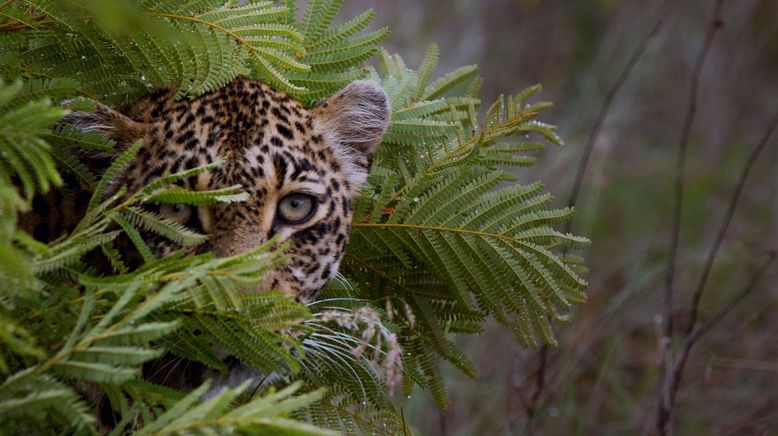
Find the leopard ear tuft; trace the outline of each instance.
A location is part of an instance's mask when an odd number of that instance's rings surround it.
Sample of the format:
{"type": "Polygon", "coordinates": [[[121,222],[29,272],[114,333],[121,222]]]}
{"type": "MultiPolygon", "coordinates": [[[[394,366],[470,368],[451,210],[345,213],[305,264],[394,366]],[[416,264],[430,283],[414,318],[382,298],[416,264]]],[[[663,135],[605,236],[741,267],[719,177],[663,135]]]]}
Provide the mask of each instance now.
{"type": "Polygon", "coordinates": [[[142,138],[147,129],[147,125],[143,123],[135,121],[124,115],[102,104],[96,104],[94,112],[82,112],[80,111],[72,112],[64,117],[61,122],[84,132],[91,133],[95,133],[115,141],[119,148],[123,148],[142,138]]]}
{"type": "Polygon", "coordinates": [[[331,145],[339,156],[355,166],[354,170],[359,174],[355,174],[356,184],[361,185],[367,173],[373,156],[385,133],[388,126],[391,113],[388,97],[379,84],[370,80],[357,80],[329,98],[314,111],[315,118],[324,131],[326,136],[331,138],[331,145]]]}

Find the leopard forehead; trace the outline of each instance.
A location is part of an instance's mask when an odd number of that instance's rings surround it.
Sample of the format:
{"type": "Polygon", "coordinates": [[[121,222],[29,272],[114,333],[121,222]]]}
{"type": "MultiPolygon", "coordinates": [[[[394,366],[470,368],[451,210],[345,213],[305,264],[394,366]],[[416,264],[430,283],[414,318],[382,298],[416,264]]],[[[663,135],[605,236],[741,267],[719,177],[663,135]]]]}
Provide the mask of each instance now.
{"type": "Polygon", "coordinates": [[[176,101],[168,94],[154,96],[140,102],[129,111],[129,116],[151,127],[145,130],[144,146],[138,154],[136,172],[127,176],[131,183],[142,185],[157,177],[207,164],[219,159],[223,162],[217,169],[196,180],[185,182],[189,187],[199,189],[213,189],[238,184],[261,197],[275,191],[292,190],[299,184],[323,191],[329,188],[337,192],[343,187],[350,190],[346,161],[335,153],[329,133],[316,120],[315,115],[284,93],[276,91],[262,83],[239,78],[222,89],[204,95],[193,101],[176,101]]]}
{"type": "MultiPolygon", "coordinates": [[[[352,201],[366,175],[372,153],[355,147],[345,148],[340,139],[347,138],[353,142],[355,134],[342,135],[332,120],[342,118],[343,107],[336,116],[329,113],[334,106],[350,104],[351,97],[345,91],[329,100],[318,109],[308,110],[287,95],[259,82],[239,78],[226,86],[193,100],[174,100],[172,93],[162,93],[144,98],[125,111],[130,121],[144,127],[139,130],[143,145],[135,159],[122,174],[120,183],[133,193],[155,178],[204,165],[220,159],[221,164],[213,170],[178,182],[189,189],[204,190],[239,185],[250,195],[246,202],[212,205],[197,212],[209,221],[209,240],[204,248],[220,256],[234,255],[254,248],[273,236],[290,242],[291,261],[265,275],[262,289],[282,289],[304,300],[313,296],[337,271],[350,230],[352,201]],[[279,226],[275,218],[277,203],[291,193],[305,193],[315,198],[318,206],[312,219],[299,226],[279,226]]],[[[178,248],[174,244],[158,239],[154,248],[161,255],[178,248]]],[[[383,114],[381,119],[385,125],[388,114],[383,114]]],[[[388,113],[388,106],[384,102],[382,110],[388,113]]]]}

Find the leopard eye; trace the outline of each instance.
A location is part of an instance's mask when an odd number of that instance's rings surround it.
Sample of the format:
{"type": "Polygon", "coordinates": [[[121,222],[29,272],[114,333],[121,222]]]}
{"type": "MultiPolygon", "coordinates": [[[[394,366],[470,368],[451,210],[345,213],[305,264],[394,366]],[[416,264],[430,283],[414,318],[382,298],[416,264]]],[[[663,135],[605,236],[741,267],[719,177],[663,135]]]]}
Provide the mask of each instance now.
{"type": "Polygon", "coordinates": [[[192,216],[193,212],[193,207],[185,204],[161,204],[159,207],[159,213],[164,217],[179,223],[184,224],[188,222],[192,216]]]}
{"type": "Polygon", "coordinates": [[[309,220],[314,214],[317,203],[315,198],[309,195],[296,193],[289,195],[283,198],[278,205],[278,217],[283,221],[289,224],[301,224],[309,220]]]}

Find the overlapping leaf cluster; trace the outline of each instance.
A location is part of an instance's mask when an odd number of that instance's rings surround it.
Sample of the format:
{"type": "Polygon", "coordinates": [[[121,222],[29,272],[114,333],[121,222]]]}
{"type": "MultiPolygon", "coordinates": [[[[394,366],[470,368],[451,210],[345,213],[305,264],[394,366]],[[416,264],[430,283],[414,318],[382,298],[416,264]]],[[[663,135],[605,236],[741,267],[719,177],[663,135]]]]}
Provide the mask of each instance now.
{"type": "MultiPolygon", "coordinates": [[[[280,329],[302,328],[310,313],[281,292],[270,292],[257,295],[240,295],[240,289],[257,285],[265,271],[285,260],[283,250],[270,250],[273,241],[252,251],[230,258],[217,259],[208,253],[186,258],[182,252],[156,260],[140,235],[141,227],[186,244],[204,237],[138,207],[146,201],[181,201],[181,196],[166,197],[177,179],[190,176],[192,170],[159,179],[123,200],[121,191],[101,201],[102,188],[139,148],[139,143],[119,155],[100,181],[92,204],[84,218],[67,237],[46,245],[17,230],[8,245],[29,269],[23,283],[15,264],[2,263],[3,278],[8,277],[0,305],[3,328],[0,368],[5,376],[0,388],[0,420],[7,429],[26,429],[36,433],[49,430],[91,432],[95,430],[95,411],[80,398],[74,382],[100,387],[124,419],[115,427],[120,430],[134,426],[138,415],[152,430],[168,425],[174,429],[204,426],[215,430],[228,424],[243,429],[279,428],[306,433],[319,433],[315,428],[284,419],[281,415],[294,408],[276,407],[291,391],[280,397],[246,397],[242,412],[226,410],[226,405],[247,388],[223,391],[218,398],[231,398],[225,403],[193,404],[197,398],[141,381],[141,365],[168,352],[214,367],[214,374],[226,370],[215,352],[217,346],[237,355],[257,370],[298,372],[300,365],[291,353],[302,346],[280,329]],[[147,258],[143,266],[130,272],[114,243],[121,233],[120,228],[147,258]],[[87,253],[102,252],[116,273],[108,275],[94,268],[87,253]]],[[[205,191],[187,194],[188,201],[201,202],[209,200],[238,201],[244,197],[231,191],[205,191]]],[[[288,402],[302,407],[321,396],[321,392],[288,402]]],[[[23,125],[8,126],[23,132],[23,125]]]]}
{"type": "Polygon", "coordinates": [[[0,70],[7,78],[22,77],[70,78],[81,94],[108,103],[122,103],[151,90],[175,86],[179,97],[194,97],[224,85],[240,73],[260,78],[304,102],[310,103],[328,95],[362,75],[361,64],[375,54],[378,46],[388,33],[386,28],[361,34],[373,18],[373,12],[366,12],[340,26],[331,26],[341,1],[311,2],[301,22],[297,23],[295,2],[252,1],[244,2],[217,0],[190,1],[144,0],[135,5],[129,2],[118,2],[108,7],[101,1],[28,0],[5,2],[2,15],[9,18],[0,25],[0,30],[15,30],[0,36],[4,49],[0,59],[0,70]]]}
{"type": "Polygon", "coordinates": [[[417,385],[429,390],[442,406],[447,401],[438,361],[442,357],[473,377],[477,369],[453,341],[453,335],[478,333],[489,316],[510,327],[524,346],[554,341],[550,323],[584,298],[579,259],[562,252],[587,244],[584,238],[559,233],[553,226],[570,217],[571,210],[552,208],[539,183],[515,185],[510,168],[531,165],[546,142],[560,143],[552,127],[535,119],[546,103],[525,104],[539,87],[496,101],[478,121],[480,79],[474,66],[462,67],[433,80],[439,52],[433,44],[418,71],[408,68],[399,56],[379,51],[387,29],[364,32],[374,15],[369,11],[335,26],[340,0],[311,0],[299,14],[294,1],[139,0],[126,2],[27,0],[0,4],[0,262],[0,426],[18,431],[94,433],[98,424],[89,395],[104,395],[119,420],[113,428],[151,433],[266,431],[307,434],[324,432],[323,427],[345,431],[393,434],[409,430],[387,394],[401,378],[406,395],[417,385]],[[391,124],[356,209],[353,234],[340,273],[319,301],[306,308],[279,292],[246,295],[239,290],[256,286],[264,272],[287,259],[275,240],[237,257],[218,259],[209,254],[185,255],[208,238],[143,207],[149,203],[203,204],[246,200],[240,185],[216,191],[189,192],[174,183],[220,163],[161,177],[134,194],[106,189],[143,144],[116,151],[112,141],[56,123],[71,108],[90,110],[96,102],[117,105],[159,88],[173,87],[183,99],[219,88],[239,74],[266,81],[310,106],[359,77],[380,81],[392,100],[391,124]],[[93,191],[86,215],[67,236],[45,244],[19,229],[18,215],[33,208],[34,197],[54,189],[67,200],[76,188],[93,191]],[[159,385],[140,368],[162,356],[171,362],[162,375],[172,375],[193,361],[206,367],[213,380],[188,393],[159,385]],[[256,371],[256,377],[238,387],[217,391],[230,374],[223,355],[232,355],[256,371]],[[185,250],[157,259],[149,234],[177,241],[185,250]],[[107,168],[95,168],[90,156],[113,156],[107,168]],[[362,65],[381,52],[379,73],[362,65]],[[140,256],[135,267],[127,249],[140,256]]]}
{"type": "Polygon", "coordinates": [[[396,321],[402,321],[407,370],[418,375],[411,379],[430,389],[440,405],[447,402],[436,364],[438,354],[474,378],[477,374],[473,363],[451,342],[449,333],[477,333],[488,315],[512,329],[518,341],[527,346],[554,342],[549,320],[563,318],[571,304],[584,301],[586,284],[580,277],[579,258],[560,255],[559,247],[576,248],[588,244],[587,239],[555,231],[554,225],[570,218],[571,210],[549,208],[550,195],[542,192],[541,184],[517,185],[507,167],[532,165],[532,153],[543,149],[543,142],[562,143],[551,126],[536,120],[538,112],[550,106],[546,103],[525,104],[526,99],[539,91],[539,87],[531,87],[516,96],[501,97],[487,110],[484,121],[477,122],[479,80],[475,67],[462,67],[434,81],[429,79],[438,59],[437,47],[431,46],[418,72],[407,68],[401,58],[383,52],[381,80],[392,101],[393,117],[370,178],[372,188],[358,201],[353,236],[346,259],[345,273],[359,284],[364,297],[398,308],[396,321]]]}

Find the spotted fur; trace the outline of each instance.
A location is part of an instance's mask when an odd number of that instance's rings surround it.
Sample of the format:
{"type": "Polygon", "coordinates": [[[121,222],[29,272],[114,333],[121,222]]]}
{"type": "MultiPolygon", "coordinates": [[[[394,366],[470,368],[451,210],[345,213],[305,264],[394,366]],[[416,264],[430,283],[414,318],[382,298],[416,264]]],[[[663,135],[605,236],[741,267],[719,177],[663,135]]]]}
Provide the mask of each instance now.
{"type": "MultiPolygon", "coordinates": [[[[276,235],[283,241],[290,241],[291,261],[266,274],[261,287],[252,291],[281,289],[304,301],[312,298],[337,271],[349,236],[353,200],[365,180],[373,154],[387,127],[390,111],[386,94],[374,81],[356,81],[331,97],[319,107],[309,110],[287,95],[257,81],[238,78],[222,88],[192,100],[175,100],[171,91],[146,97],[120,112],[100,105],[95,112],[74,112],[65,121],[83,130],[99,133],[117,141],[118,147],[125,147],[140,139],[142,147],[134,160],[116,179],[111,191],[123,186],[132,193],[155,178],[210,163],[218,159],[224,160],[217,169],[181,182],[182,186],[197,190],[217,189],[238,184],[250,195],[248,201],[200,207],[187,224],[210,236],[207,242],[192,251],[208,250],[221,257],[238,254],[254,248],[276,235]],[[305,193],[316,198],[317,208],[311,219],[298,226],[278,220],[277,207],[280,200],[291,193],[305,193]]],[[[164,255],[180,247],[169,241],[154,237],[151,244],[156,254],[164,255]]]]}

